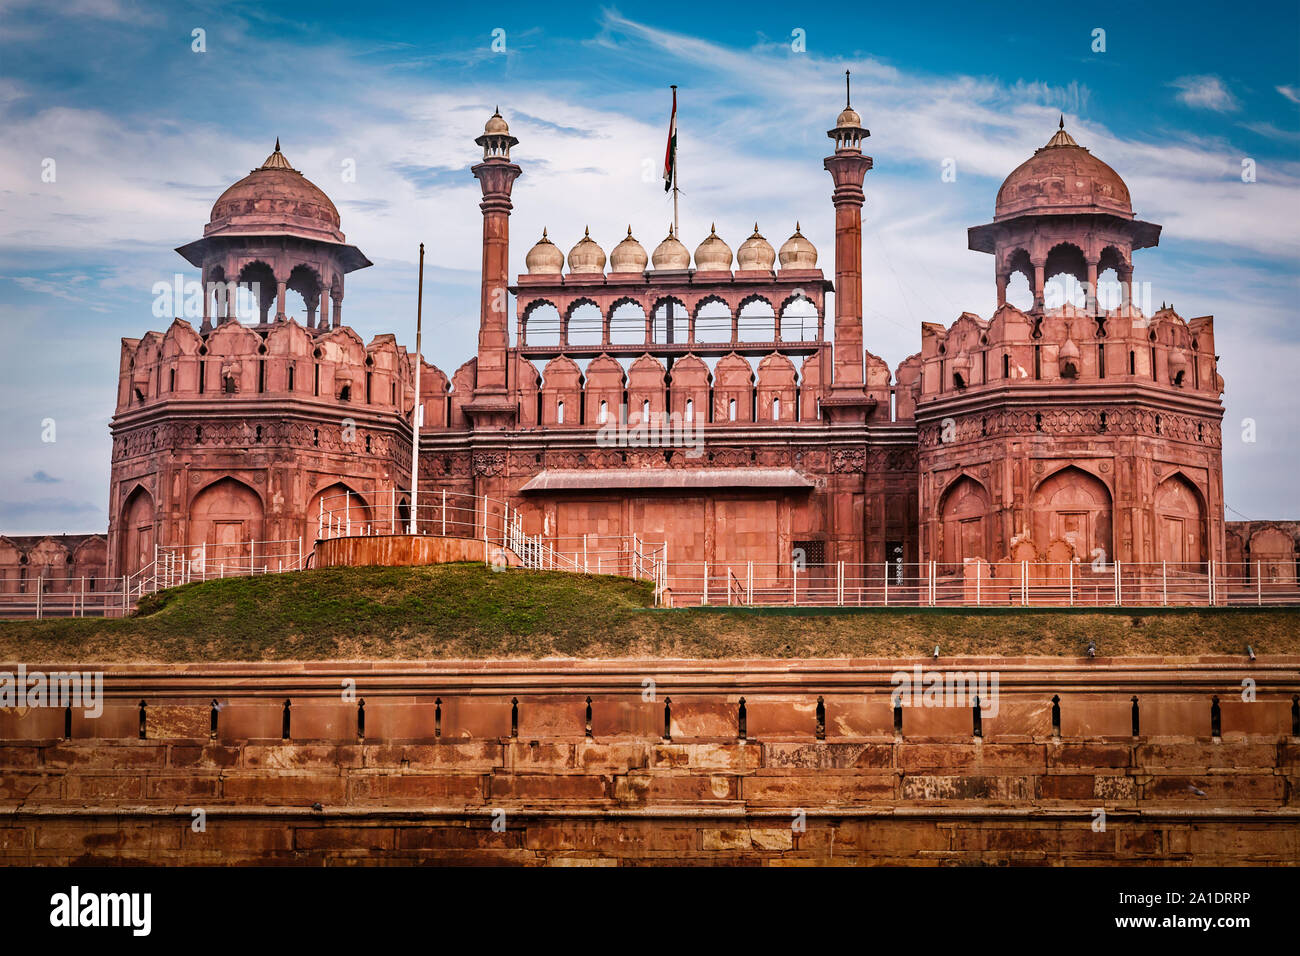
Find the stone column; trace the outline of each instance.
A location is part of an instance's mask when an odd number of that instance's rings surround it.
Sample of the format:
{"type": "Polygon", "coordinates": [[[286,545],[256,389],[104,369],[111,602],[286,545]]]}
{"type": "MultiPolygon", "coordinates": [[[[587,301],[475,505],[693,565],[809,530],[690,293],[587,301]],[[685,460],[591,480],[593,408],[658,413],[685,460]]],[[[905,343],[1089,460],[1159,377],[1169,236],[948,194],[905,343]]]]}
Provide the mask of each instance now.
{"type": "Polygon", "coordinates": [[[1086,301],[1086,309],[1089,315],[1096,315],[1098,311],[1097,285],[1098,279],[1099,263],[1098,259],[1088,259],[1087,264],[1087,281],[1088,285],[1086,301]]]}
{"type": "Polygon", "coordinates": [[[475,426],[503,427],[513,415],[514,407],[509,400],[507,369],[508,341],[507,306],[507,288],[509,284],[509,218],[512,208],[511,195],[514,181],[523,171],[505,156],[494,153],[470,170],[480,183],[483,199],[480,205],[483,221],[482,236],[480,320],[474,397],[468,409],[475,426]]]}
{"type": "Polygon", "coordinates": [[[1045,303],[1045,260],[1040,260],[1032,263],[1034,271],[1034,287],[1033,292],[1034,304],[1033,308],[1038,311],[1043,310],[1045,303]]]}
{"type": "Polygon", "coordinates": [[[203,296],[203,305],[201,331],[205,333],[211,330],[211,305],[212,289],[209,282],[210,274],[206,268],[201,271],[201,288],[203,296]]]}
{"type": "Polygon", "coordinates": [[[1009,273],[1004,273],[1000,272],[996,275],[997,293],[997,307],[1000,308],[1006,304],[1006,294],[1010,277],[1009,273]]]}
{"type": "Polygon", "coordinates": [[[276,319],[283,321],[286,317],[285,308],[287,285],[286,281],[282,280],[277,280],[277,306],[276,319]]]}
{"type": "Polygon", "coordinates": [[[330,306],[330,294],[328,290],[323,290],[320,299],[320,316],[317,328],[326,331],[329,327],[331,311],[330,306]]]}
{"type": "Polygon", "coordinates": [[[861,386],[863,382],[862,364],[863,360],[861,209],[865,199],[863,183],[866,172],[872,168],[872,158],[852,149],[837,148],[836,153],[824,160],[824,167],[831,173],[835,186],[832,198],[835,210],[835,267],[834,382],[836,386],[861,386]]]}

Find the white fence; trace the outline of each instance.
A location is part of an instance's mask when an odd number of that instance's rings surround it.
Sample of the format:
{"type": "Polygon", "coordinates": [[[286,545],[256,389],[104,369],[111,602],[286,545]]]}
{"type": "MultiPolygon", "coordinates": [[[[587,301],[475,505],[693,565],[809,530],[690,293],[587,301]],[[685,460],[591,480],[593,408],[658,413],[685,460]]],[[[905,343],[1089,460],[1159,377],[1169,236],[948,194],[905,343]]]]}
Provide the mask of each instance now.
{"type": "Polygon", "coordinates": [[[41,576],[27,582],[28,589],[18,593],[0,593],[0,618],[121,617],[130,613],[142,596],[167,588],[197,581],[298,570],[308,565],[312,554],[305,553],[302,539],[278,541],[248,541],[217,544],[209,543],[179,546],[155,546],[152,562],[135,573],[114,578],[102,578],[41,576]]]}
{"type": "Polygon", "coordinates": [[[1300,589],[1293,574],[1270,572],[1264,563],[1201,562],[1196,564],[1112,562],[1108,564],[974,561],[956,567],[935,562],[858,564],[831,561],[823,564],[670,562],[666,566],[665,601],[679,607],[693,605],[734,605],[878,607],[1097,607],[1228,606],[1300,605],[1300,589]]]}
{"type": "Polygon", "coordinates": [[[383,536],[414,532],[421,535],[468,538],[485,542],[489,562],[533,569],[622,576],[652,582],[657,604],[667,581],[666,544],[648,542],[639,535],[599,535],[564,536],[543,533],[525,534],[522,515],[507,502],[492,498],[442,490],[423,491],[417,499],[415,522],[411,518],[409,493],[395,490],[367,505],[351,493],[322,499],[315,518],[320,538],[383,536]]]}
{"type": "MultiPolygon", "coordinates": [[[[839,562],[718,562],[671,560],[667,543],[647,541],[643,535],[557,534],[545,525],[540,533],[526,534],[522,514],[505,501],[443,490],[421,492],[413,522],[407,492],[393,490],[366,503],[350,493],[322,500],[314,517],[318,539],[416,534],[483,540],[489,564],[627,577],[652,583],[655,606],[992,607],[1185,607],[1300,605],[1300,588],[1294,568],[1264,562],[1130,563],[967,562],[959,564],[885,562],[870,564],[839,562]]],[[[311,547],[301,539],[158,547],[148,567],[118,579],[37,578],[38,586],[21,593],[0,593],[0,617],[120,616],[130,612],[142,595],[195,581],[297,570],[311,566],[311,547]]]]}

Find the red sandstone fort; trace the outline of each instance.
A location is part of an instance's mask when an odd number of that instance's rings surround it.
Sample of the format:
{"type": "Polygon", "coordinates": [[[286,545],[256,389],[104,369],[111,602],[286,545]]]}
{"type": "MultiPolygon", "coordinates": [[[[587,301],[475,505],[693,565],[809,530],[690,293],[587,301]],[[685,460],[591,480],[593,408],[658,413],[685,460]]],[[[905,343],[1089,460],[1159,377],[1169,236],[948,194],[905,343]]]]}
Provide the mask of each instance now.
{"type": "Polygon", "coordinates": [[[242,542],[306,540],[345,507],[350,527],[408,521],[414,407],[421,405],[419,487],[422,503],[444,492],[505,501],[527,532],[558,540],[636,534],[668,545],[668,586],[685,587],[689,567],[760,565],[778,578],[798,553],[813,581],[837,565],[923,564],[954,575],[982,560],[1045,569],[1105,560],[1199,566],[1208,561],[1243,562],[1249,575],[1295,583],[1297,528],[1281,523],[1225,524],[1221,464],[1222,379],[1217,370],[1212,317],[1183,318],[1168,306],[1146,316],[1128,299],[1104,309],[1095,291],[1104,277],[1132,289],[1135,251],[1156,247],[1161,227],[1137,218],[1124,179],[1061,128],[1005,179],[990,222],[969,229],[969,248],[991,254],[998,307],[989,319],[965,312],[951,325],[923,323],[920,351],[893,369],[864,347],[861,224],[869,133],[849,106],[829,131],[835,239],[833,282],[818,266],[818,252],[797,228],[776,249],[756,228],[734,251],[714,230],[692,252],[672,231],[648,254],[631,231],[607,253],[586,234],[566,254],[544,233],[525,257],[526,272],[512,277],[508,254],[515,139],[499,112],[487,120],[473,174],[482,185],[482,297],[477,354],[450,373],[416,359],[388,333],[366,343],[344,321],[345,276],[372,263],[344,235],[336,205],[279,150],[217,199],[202,237],[178,249],[208,289],[199,328],[183,319],[122,344],[113,438],[108,536],[0,538],[0,586],[11,592],[32,590],[34,580],[115,579],[151,564],[159,547],[240,547],[242,542]],[[1048,308],[1044,287],[1061,273],[1085,283],[1087,303],[1048,308]],[[258,291],[256,321],[239,321],[230,284],[258,291]],[[1006,302],[1016,272],[1028,279],[1034,304],[1025,311],[1006,302]],[[610,444],[602,434],[648,423],[651,439],[610,444]],[[307,304],[305,324],[285,314],[290,289],[307,304]],[[700,442],[659,440],[674,428],[700,442]],[[515,299],[513,338],[506,289],[515,299]]]}

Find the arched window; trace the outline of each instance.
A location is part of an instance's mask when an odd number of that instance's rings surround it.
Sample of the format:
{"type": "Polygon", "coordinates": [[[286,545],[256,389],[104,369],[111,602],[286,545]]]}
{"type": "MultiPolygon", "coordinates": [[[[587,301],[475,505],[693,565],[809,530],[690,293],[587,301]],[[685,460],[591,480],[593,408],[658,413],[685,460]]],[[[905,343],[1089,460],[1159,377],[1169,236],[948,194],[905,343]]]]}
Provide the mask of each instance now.
{"type": "Polygon", "coordinates": [[[687,399],[685,407],[685,421],[689,422],[693,422],[694,418],[694,407],[692,399],[687,399]]]}
{"type": "Polygon", "coordinates": [[[608,413],[607,401],[602,400],[600,403],[598,421],[601,425],[607,423],[608,413]]]}
{"type": "Polygon", "coordinates": [[[557,402],[557,424],[564,424],[565,407],[565,403],[561,400],[557,402]]]}
{"type": "Polygon", "coordinates": [[[781,404],[779,396],[772,399],[772,417],[774,421],[779,421],[781,417],[781,404]]]}
{"type": "Polygon", "coordinates": [[[735,421],[737,416],[737,404],[735,398],[729,400],[728,408],[729,420],[731,421],[735,421]]]}
{"type": "Polygon", "coordinates": [[[649,400],[644,400],[642,405],[641,420],[644,423],[648,423],[651,415],[651,408],[649,400]]]}

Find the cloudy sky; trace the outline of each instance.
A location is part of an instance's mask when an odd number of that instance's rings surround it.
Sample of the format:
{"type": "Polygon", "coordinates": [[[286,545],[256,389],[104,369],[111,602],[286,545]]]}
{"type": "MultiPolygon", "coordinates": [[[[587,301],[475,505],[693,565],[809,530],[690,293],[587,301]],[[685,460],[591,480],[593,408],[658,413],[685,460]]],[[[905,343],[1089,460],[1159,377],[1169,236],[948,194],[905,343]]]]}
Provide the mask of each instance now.
{"type": "Polygon", "coordinates": [[[346,233],[376,264],[349,277],[345,316],[364,338],[390,330],[413,342],[417,243],[428,245],[426,316],[430,359],[450,373],[472,354],[476,332],[480,225],[473,139],[498,103],[520,141],[511,252],[514,271],[543,227],[566,250],[587,228],[608,251],[630,225],[648,249],[662,237],[673,213],[659,181],[671,83],[678,83],[683,238],[693,248],[713,223],[735,249],[756,221],[775,245],[799,222],[832,270],[833,224],[825,133],[843,104],[843,70],[854,71],[854,104],[871,130],[864,249],[866,345],[893,365],[918,349],[921,321],[951,323],[963,310],[989,315],[995,300],[991,257],[966,250],[966,227],[989,220],[998,183],[1052,134],[1062,113],[1074,138],[1113,166],[1129,184],[1138,216],[1164,225],[1160,248],[1136,256],[1136,277],[1186,317],[1213,314],[1226,389],[1225,492],[1230,518],[1299,518],[1300,412],[1295,373],[1300,364],[1300,9],[1294,2],[1225,9],[1221,4],[1086,4],[1079,13],[1037,3],[853,4],[721,3],[660,5],[512,4],[198,3],[69,0],[61,4],[0,0],[0,464],[0,533],[103,530],[119,341],[168,324],[152,316],[153,284],[193,271],[172,249],[199,236],[219,192],[262,162],[278,136],[290,161],[336,200],[346,233]],[[1255,420],[1256,442],[1241,440],[1245,418],[1255,420]],[[1242,182],[1247,159],[1256,181],[1242,182]]]}

